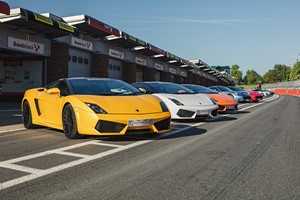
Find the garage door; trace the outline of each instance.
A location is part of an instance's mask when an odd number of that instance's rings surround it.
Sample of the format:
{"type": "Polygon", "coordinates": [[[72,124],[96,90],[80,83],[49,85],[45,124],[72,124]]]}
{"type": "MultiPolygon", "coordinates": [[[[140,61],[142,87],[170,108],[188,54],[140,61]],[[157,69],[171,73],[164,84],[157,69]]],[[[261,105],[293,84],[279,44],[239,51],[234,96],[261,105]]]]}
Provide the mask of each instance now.
{"type": "Polygon", "coordinates": [[[91,73],[91,53],[89,52],[73,48],[70,48],[69,53],[69,62],[68,73],[68,77],[90,77],[91,73]]]}
{"type": "Polygon", "coordinates": [[[122,80],[123,76],[123,68],[122,61],[115,59],[109,59],[108,76],[110,78],[122,80]]]}

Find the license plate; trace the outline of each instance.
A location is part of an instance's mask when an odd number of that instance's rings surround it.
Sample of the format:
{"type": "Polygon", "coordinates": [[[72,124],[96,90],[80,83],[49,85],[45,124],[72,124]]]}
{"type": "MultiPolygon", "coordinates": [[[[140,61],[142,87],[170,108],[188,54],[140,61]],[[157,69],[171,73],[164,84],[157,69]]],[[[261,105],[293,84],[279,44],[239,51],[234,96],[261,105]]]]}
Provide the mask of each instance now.
{"type": "Polygon", "coordinates": [[[227,109],[234,109],[236,107],[234,106],[227,106],[227,109]]]}
{"type": "Polygon", "coordinates": [[[131,127],[146,126],[148,126],[154,124],[154,119],[146,119],[142,120],[128,120],[128,126],[131,127]]]}
{"type": "Polygon", "coordinates": [[[208,110],[198,110],[197,113],[197,115],[206,115],[210,114],[210,111],[208,110]]]}

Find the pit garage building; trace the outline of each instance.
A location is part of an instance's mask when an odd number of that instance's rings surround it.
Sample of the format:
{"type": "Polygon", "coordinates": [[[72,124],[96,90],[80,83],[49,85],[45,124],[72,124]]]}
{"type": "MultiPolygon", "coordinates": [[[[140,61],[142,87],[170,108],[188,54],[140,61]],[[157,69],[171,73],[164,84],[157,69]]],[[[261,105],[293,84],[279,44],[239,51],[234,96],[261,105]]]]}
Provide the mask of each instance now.
{"type": "MultiPolygon", "coordinates": [[[[13,9],[0,9],[0,97],[18,96],[22,96],[27,89],[35,87],[40,87],[50,83],[55,80],[65,77],[106,77],[124,80],[129,83],[140,81],[164,81],[180,83],[190,83],[199,84],[207,86],[212,85],[230,85],[234,84],[233,79],[227,75],[221,74],[217,70],[213,69],[206,63],[200,60],[195,60],[191,61],[179,57],[152,44],[146,42],[118,29],[87,15],[79,15],[62,18],[51,13],[39,14],[24,8],[17,8],[13,9]]],[[[7,4],[0,1],[1,4],[9,8],[7,4]]]]}

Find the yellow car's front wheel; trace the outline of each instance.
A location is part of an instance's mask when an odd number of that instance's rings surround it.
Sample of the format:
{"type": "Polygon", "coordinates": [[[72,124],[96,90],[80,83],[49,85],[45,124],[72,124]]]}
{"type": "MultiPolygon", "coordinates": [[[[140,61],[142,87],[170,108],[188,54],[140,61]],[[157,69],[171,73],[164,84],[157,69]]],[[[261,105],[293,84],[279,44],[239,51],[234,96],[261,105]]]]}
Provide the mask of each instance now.
{"type": "Polygon", "coordinates": [[[78,133],[77,124],[75,113],[71,105],[69,103],[68,106],[67,104],[63,110],[62,118],[63,122],[63,130],[66,137],[70,139],[82,138],[84,136],[78,133]]]}
{"type": "Polygon", "coordinates": [[[32,122],[32,118],[31,109],[28,101],[24,101],[22,108],[22,118],[24,127],[28,129],[34,128],[36,127],[32,122]]]}

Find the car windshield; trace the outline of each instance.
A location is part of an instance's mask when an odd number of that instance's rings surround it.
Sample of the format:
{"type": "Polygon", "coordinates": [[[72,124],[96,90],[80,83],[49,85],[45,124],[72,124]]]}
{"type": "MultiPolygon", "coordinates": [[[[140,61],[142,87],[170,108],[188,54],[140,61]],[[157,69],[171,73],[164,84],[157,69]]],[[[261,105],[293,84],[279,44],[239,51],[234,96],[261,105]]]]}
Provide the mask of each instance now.
{"type": "Polygon", "coordinates": [[[152,83],[147,83],[148,86],[152,89],[154,93],[163,93],[180,94],[195,94],[195,92],[185,87],[178,84],[172,83],[158,82],[154,82],[152,83]]]}
{"type": "Polygon", "coordinates": [[[195,85],[186,85],[184,84],[183,86],[188,88],[189,89],[190,89],[197,93],[210,94],[217,94],[219,93],[209,88],[203,86],[195,85]]]}
{"type": "Polygon", "coordinates": [[[234,91],[245,91],[243,89],[238,87],[232,86],[228,86],[228,88],[234,91]]]}
{"type": "Polygon", "coordinates": [[[70,79],[69,81],[73,89],[75,94],[99,95],[106,95],[110,96],[119,95],[132,95],[143,94],[141,91],[128,84],[124,82],[119,80],[109,79],[89,78],[85,79],[70,79]]]}
{"type": "Polygon", "coordinates": [[[219,89],[224,92],[228,91],[232,92],[232,90],[226,87],[222,86],[218,86],[219,89]]]}

